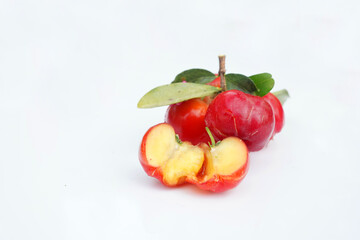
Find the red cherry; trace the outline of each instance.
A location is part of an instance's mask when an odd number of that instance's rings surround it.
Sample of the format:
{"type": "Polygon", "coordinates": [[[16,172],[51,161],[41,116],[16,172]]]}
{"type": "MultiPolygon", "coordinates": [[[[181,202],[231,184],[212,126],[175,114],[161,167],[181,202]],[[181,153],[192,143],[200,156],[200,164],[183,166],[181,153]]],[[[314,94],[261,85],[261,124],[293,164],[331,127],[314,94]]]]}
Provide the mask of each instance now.
{"type": "Polygon", "coordinates": [[[250,151],[257,151],[262,149],[269,141],[273,133],[275,125],[275,120],[272,108],[263,98],[244,93],[237,90],[230,90],[219,94],[209,105],[205,118],[205,122],[216,138],[220,140],[230,136],[238,137],[244,141],[250,151]]]}
{"type": "Polygon", "coordinates": [[[181,140],[190,142],[194,145],[201,143],[206,143],[210,141],[210,139],[205,129],[205,123],[204,119],[208,106],[209,105],[202,100],[197,98],[198,99],[192,99],[179,103],[171,105],[168,108],[165,117],[165,122],[171,125],[175,129],[175,133],[178,134],[181,140]]]}

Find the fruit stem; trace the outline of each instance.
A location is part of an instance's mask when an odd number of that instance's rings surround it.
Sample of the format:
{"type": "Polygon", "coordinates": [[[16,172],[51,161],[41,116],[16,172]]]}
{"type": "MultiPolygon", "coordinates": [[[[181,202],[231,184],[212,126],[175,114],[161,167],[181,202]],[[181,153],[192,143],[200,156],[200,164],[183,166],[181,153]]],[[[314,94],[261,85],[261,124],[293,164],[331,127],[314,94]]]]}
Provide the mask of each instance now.
{"type": "Polygon", "coordinates": [[[219,70],[218,75],[220,76],[220,80],[221,88],[222,88],[224,92],[225,91],[227,90],[226,86],[225,73],[226,72],[225,65],[225,55],[220,55],[218,56],[219,60],[219,70]]]}
{"type": "Polygon", "coordinates": [[[211,140],[211,145],[209,142],[209,146],[211,147],[214,147],[216,143],[214,138],[209,128],[207,127],[205,127],[206,130],[211,140]]]}

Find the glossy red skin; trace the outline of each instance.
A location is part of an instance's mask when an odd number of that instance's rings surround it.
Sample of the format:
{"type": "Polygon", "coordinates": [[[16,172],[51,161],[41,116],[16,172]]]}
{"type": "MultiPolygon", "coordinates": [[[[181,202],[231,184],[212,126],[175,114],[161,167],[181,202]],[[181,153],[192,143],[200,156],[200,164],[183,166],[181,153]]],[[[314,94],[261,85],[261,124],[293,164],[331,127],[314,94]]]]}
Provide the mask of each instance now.
{"type": "Polygon", "coordinates": [[[183,141],[188,141],[195,145],[202,143],[206,143],[210,141],[210,139],[205,129],[205,123],[204,119],[208,106],[208,104],[201,100],[202,99],[192,99],[179,103],[171,105],[168,108],[165,117],[165,122],[171,125],[174,129],[176,134],[178,134],[180,139],[183,141]]]}
{"type": "MultiPolygon", "coordinates": [[[[268,93],[263,97],[265,101],[267,101],[271,106],[273,110],[275,117],[275,127],[272,137],[273,135],[274,137],[275,133],[279,133],[282,129],[284,124],[284,111],[281,103],[277,97],[271,93],[268,93]]],[[[220,77],[215,78],[212,82],[206,84],[216,87],[220,87],[221,86],[221,82],[220,77]]]]}
{"type": "MultiPolygon", "coordinates": [[[[267,101],[271,106],[273,110],[275,117],[275,128],[273,134],[271,138],[276,134],[274,133],[278,133],[282,130],[284,123],[284,111],[281,103],[277,97],[271,93],[268,93],[263,97],[265,101],[267,101]]],[[[220,77],[218,77],[211,82],[206,84],[216,87],[220,87],[221,86],[221,82],[220,77]]]]}
{"type": "Polygon", "coordinates": [[[221,93],[212,101],[208,108],[205,118],[205,122],[206,124],[217,139],[220,140],[230,136],[234,136],[243,140],[246,144],[249,151],[259,151],[268,143],[273,133],[275,125],[275,120],[272,108],[263,98],[244,93],[237,90],[230,90],[221,93]]]}
{"type": "Polygon", "coordinates": [[[221,85],[221,79],[222,78],[218,77],[216,78],[211,82],[207,83],[207,85],[210,85],[216,87],[220,87],[221,85]]]}
{"type": "Polygon", "coordinates": [[[187,181],[194,184],[201,189],[210,191],[215,192],[223,192],[231,189],[235,187],[240,183],[247,173],[248,169],[248,163],[245,164],[247,165],[243,167],[234,173],[234,174],[226,176],[219,175],[215,175],[210,179],[205,182],[198,182],[191,180],[187,181]]]}
{"type": "Polygon", "coordinates": [[[180,185],[184,182],[180,182],[176,185],[170,185],[163,181],[163,174],[161,166],[157,167],[151,166],[147,160],[146,151],[146,141],[149,134],[152,130],[158,126],[167,123],[160,123],[150,128],[145,134],[142,140],[139,151],[139,159],[142,166],[147,175],[153,177],[157,179],[163,184],[169,187],[173,187],[179,185],[180,185]]]}
{"type": "Polygon", "coordinates": [[[279,133],[283,127],[284,123],[284,111],[281,103],[277,97],[271,93],[269,93],[263,97],[265,101],[267,101],[271,106],[273,110],[275,117],[275,127],[273,135],[276,133],[279,133]]]}

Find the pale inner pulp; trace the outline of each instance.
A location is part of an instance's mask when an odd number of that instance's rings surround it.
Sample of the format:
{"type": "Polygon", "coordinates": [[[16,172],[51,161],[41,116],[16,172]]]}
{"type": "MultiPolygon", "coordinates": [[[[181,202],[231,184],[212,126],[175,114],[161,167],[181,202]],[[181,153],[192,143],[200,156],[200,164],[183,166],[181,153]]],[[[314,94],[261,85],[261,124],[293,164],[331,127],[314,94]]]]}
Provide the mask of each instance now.
{"type": "Polygon", "coordinates": [[[247,157],[247,151],[246,146],[240,139],[233,137],[226,138],[218,145],[210,149],[207,145],[203,144],[202,149],[198,146],[194,146],[187,142],[180,144],[175,141],[175,133],[172,127],[164,124],[159,126],[149,134],[146,144],[146,155],[150,165],[156,167],[161,167],[163,171],[163,180],[170,185],[175,185],[180,182],[185,180],[186,177],[196,178],[204,162],[206,156],[204,175],[204,180],[211,178],[214,174],[223,175],[230,175],[242,167],[246,163],[247,157]]]}
{"type": "Polygon", "coordinates": [[[229,137],[224,139],[220,144],[214,147],[210,151],[206,151],[207,162],[206,171],[206,177],[204,180],[211,178],[214,174],[221,175],[230,175],[241,168],[246,163],[247,157],[247,152],[246,145],[240,139],[233,137],[229,137]]]}
{"type": "Polygon", "coordinates": [[[228,175],[239,169],[246,163],[247,157],[247,152],[246,145],[239,139],[234,137],[230,137],[225,139],[217,146],[211,150],[213,158],[213,164],[215,173],[221,175],[228,175]]]}
{"type": "Polygon", "coordinates": [[[172,127],[164,124],[159,126],[150,132],[146,143],[146,155],[150,165],[156,167],[162,167],[163,173],[163,178],[166,183],[170,185],[176,185],[180,181],[184,181],[186,176],[196,176],[203,164],[204,158],[204,152],[198,146],[193,146],[189,143],[185,142],[181,144],[177,143],[175,139],[175,133],[172,127]]]}

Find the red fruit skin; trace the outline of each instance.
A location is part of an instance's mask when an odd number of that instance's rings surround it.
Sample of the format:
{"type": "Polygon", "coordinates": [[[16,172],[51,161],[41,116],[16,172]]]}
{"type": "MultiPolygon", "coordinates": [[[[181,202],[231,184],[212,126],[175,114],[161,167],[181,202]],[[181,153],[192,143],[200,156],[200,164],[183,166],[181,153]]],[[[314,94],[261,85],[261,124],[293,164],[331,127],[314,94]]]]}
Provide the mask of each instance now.
{"type": "Polygon", "coordinates": [[[210,85],[216,87],[221,87],[221,79],[222,78],[218,77],[216,78],[211,82],[207,83],[207,85],[210,85]]]}
{"type": "MultiPolygon", "coordinates": [[[[147,174],[149,176],[154,177],[160,181],[160,182],[166,186],[173,187],[175,186],[166,184],[163,180],[163,175],[162,168],[160,167],[155,167],[150,165],[147,160],[146,151],[146,141],[149,134],[152,130],[153,128],[166,123],[160,123],[150,128],[145,134],[142,140],[139,150],[139,157],[140,163],[147,174]]],[[[180,185],[181,183],[177,184],[180,185]]]]}
{"type": "Polygon", "coordinates": [[[196,98],[197,99],[192,99],[179,103],[171,105],[168,108],[165,117],[165,122],[171,125],[174,129],[176,134],[178,134],[180,139],[183,141],[188,141],[195,145],[202,143],[206,143],[210,141],[210,139],[205,129],[205,116],[208,106],[209,105],[200,99],[196,98]]]}
{"type": "MultiPolygon", "coordinates": [[[[271,106],[273,110],[275,117],[275,128],[273,134],[271,138],[276,134],[274,133],[278,133],[282,130],[284,123],[284,111],[281,103],[277,97],[271,93],[269,93],[263,97],[271,106]]],[[[218,77],[208,84],[207,82],[207,85],[211,85],[215,87],[221,87],[221,81],[220,77],[218,77]]]]}
{"type": "Polygon", "coordinates": [[[275,133],[279,133],[282,129],[284,124],[284,111],[281,103],[277,97],[271,93],[269,93],[263,97],[265,101],[266,101],[269,103],[273,110],[275,117],[275,127],[273,135],[275,135],[275,133]]]}
{"type": "Polygon", "coordinates": [[[237,90],[230,90],[221,93],[212,101],[208,108],[205,118],[205,122],[216,138],[220,140],[230,136],[234,136],[243,140],[246,144],[249,151],[259,151],[268,143],[273,133],[275,125],[275,120],[272,108],[263,98],[244,93],[237,90]]]}
{"type": "Polygon", "coordinates": [[[214,192],[223,192],[233,188],[237,186],[243,179],[246,175],[249,168],[248,159],[247,157],[246,163],[245,165],[231,175],[220,175],[216,174],[210,179],[204,182],[199,181],[196,179],[187,179],[187,182],[194,184],[201,189],[214,192]]]}
{"type": "Polygon", "coordinates": [[[234,175],[224,176],[218,175],[214,175],[214,177],[205,182],[202,183],[198,183],[189,181],[187,181],[194,184],[201,189],[214,192],[223,192],[233,188],[237,186],[242,180],[245,176],[248,170],[248,164],[246,164],[246,166],[237,171],[234,175]]]}

